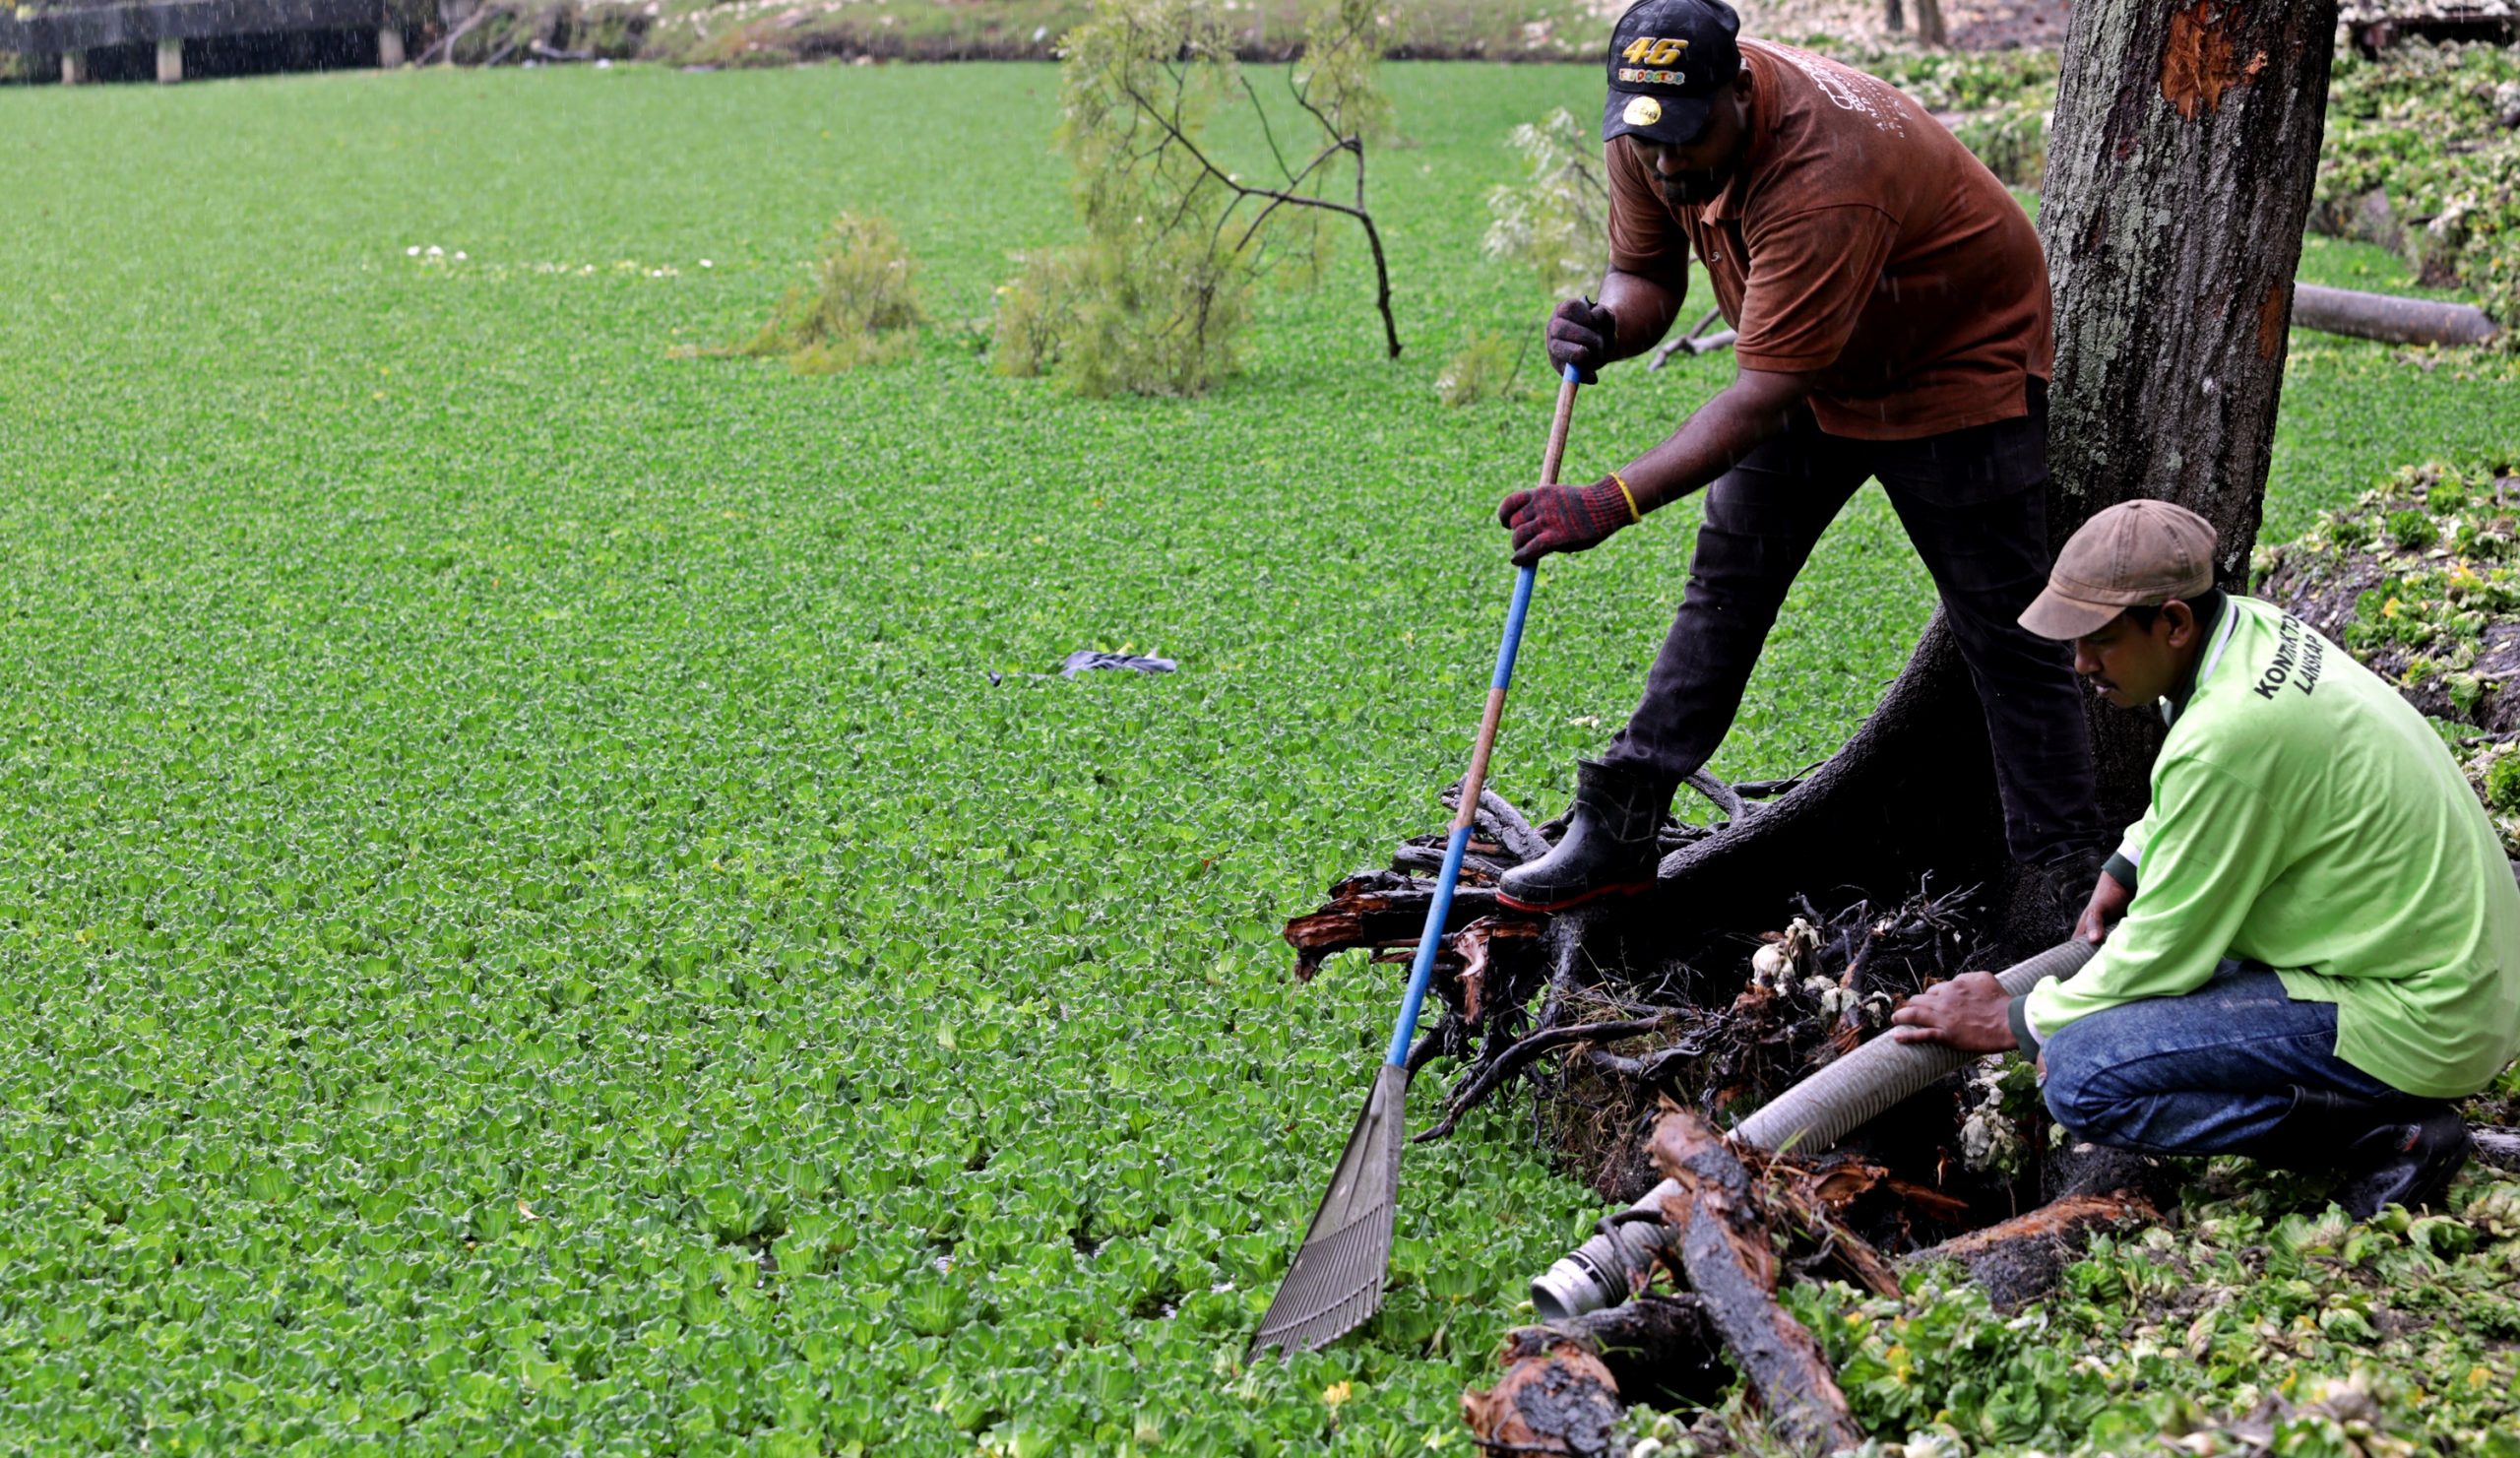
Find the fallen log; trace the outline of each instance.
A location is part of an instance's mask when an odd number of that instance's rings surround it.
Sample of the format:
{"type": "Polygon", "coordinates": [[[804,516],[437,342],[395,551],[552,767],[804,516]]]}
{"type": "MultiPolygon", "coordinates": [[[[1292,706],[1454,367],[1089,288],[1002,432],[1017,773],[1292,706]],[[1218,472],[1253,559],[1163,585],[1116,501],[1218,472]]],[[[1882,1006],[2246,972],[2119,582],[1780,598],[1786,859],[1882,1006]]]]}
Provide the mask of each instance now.
{"type": "Polygon", "coordinates": [[[1664,1221],[1674,1230],[1679,1267],[1758,1402],[1789,1441],[1825,1450],[1858,1445],[1863,1439],[1814,1337],[1775,1300],[1777,1259],[1749,1173],[1713,1127],[1701,1117],[1667,1102],[1651,1144],[1655,1163],[1677,1187],[1662,1197],[1664,1221]]]}
{"type": "Polygon", "coordinates": [[[2470,1129],[2473,1151],[2479,1162],[2502,1171],[2520,1173],[2520,1130],[2491,1126],[2471,1124],[2470,1129]]]}
{"type": "Polygon", "coordinates": [[[2446,303],[2297,283],[2292,319],[2295,326],[2345,336],[2401,344],[2429,345],[2476,345],[2489,342],[2500,332],[2494,321],[2475,305],[2446,303]]]}
{"type": "Polygon", "coordinates": [[[1493,1388],[1463,1393],[1463,1415],[1480,1446],[1490,1451],[1576,1454],[1606,1453],[1613,1426],[1627,1405],[1643,1402],[1661,1409],[1718,1401],[1732,1375],[1721,1353],[1721,1339],[1696,1297],[1680,1294],[1651,1297],[1565,1322],[1520,1328],[1507,1335],[1498,1356],[1503,1373],[1493,1388]]]}
{"type": "Polygon", "coordinates": [[[1658,348],[1647,363],[1648,370],[1660,370],[1674,352],[1694,357],[1732,346],[1737,341],[1737,332],[1730,328],[1705,334],[1705,326],[1713,322],[1716,316],[1710,315],[1687,334],[1668,341],[1658,348]]]}
{"type": "Polygon", "coordinates": [[[1919,1251],[1906,1260],[1912,1267],[1953,1262],[1985,1291],[1998,1309],[2012,1312],[2053,1291],[2065,1267],[2080,1256],[2095,1234],[2133,1225],[2159,1224],[2161,1215],[2150,1203],[2131,1193],[2072,1195],[2031,1212],[1919,1251]]]}

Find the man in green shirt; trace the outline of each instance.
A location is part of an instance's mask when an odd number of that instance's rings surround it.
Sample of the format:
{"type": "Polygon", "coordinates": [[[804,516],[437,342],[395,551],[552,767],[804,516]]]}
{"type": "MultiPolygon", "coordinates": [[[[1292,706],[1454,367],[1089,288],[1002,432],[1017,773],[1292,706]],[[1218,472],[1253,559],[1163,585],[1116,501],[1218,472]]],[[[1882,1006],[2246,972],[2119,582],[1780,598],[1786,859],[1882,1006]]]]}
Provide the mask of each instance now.
{"type": "Polygon", "coordinates": [[[2437,1196],[2465,1158],[2468,1134],[2451,1101],[2483,1090],[2520,1050],[2520,887],[2480,805],[2433,729],[2391,687],[2281,608],[2213,588],[2213,529],[2199,516],[2164,502],[2131,501],[2099,513],[2070,539],[2022,624],[2044,637],[2073,640],[2077,671],[2120,708],[2159,704],[2170,730],[2151,773],[2151,804],[2110,860],[2076,931],[2101,949],[2078,975],[2009,999],[1991,976],[1976,972],[1927,990],[1894,1015],[1895,1037],[1991,1052],[2017,1045],[2041,1059],[2048,1108],[2071,1133],[2101,1144],[2170,1154],[2243,1153],[2286,1168],[2341,1170],[2338,1201],[2358,1217],[2437,1196]]]}

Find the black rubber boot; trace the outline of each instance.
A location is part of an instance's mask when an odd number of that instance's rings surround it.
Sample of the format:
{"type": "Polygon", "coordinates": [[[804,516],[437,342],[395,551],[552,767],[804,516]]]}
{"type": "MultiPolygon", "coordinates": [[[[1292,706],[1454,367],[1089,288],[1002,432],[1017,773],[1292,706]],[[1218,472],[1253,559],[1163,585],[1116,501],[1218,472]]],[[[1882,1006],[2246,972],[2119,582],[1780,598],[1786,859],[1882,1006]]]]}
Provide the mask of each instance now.
{"type": "Polygon", "coordinates": [[[2357,1220],[2367,1220],[2392,1202],[2413,1209],[2437,1200],[2460,1170],[2471,1148],[2466,1124],[2454,1106],[2430,1100],[2382,1105],[2338,1092],[2296,1087],[2294,1107],[2251,1154],[2267,1163],[2298,1171],[2337,1170],[2343,1175],[2331,1198],[2357,1220]]]}
{"type": "Polygon", "coordinates": [[[1499,898],[1505,906],[1528,912],[1552,914],[1606,895],[1637,893],[1653,885],[1659,860],[1658,832],[1672,791],[1635,772],[1592,761],[1578,761],[1578,787],[1565,833],[1548,855],[1505,873],[1499,880],[1499,898]]]}

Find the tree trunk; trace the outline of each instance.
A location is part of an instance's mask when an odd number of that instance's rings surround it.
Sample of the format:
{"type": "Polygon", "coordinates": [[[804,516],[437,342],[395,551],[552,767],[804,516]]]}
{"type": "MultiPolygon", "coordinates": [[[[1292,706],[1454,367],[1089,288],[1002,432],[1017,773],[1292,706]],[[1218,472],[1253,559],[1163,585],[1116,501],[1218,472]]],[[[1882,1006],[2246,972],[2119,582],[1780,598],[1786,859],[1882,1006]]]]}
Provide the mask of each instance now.
{"type": "Polygon", "coordinates": [[[1917,32],[1920,43],[1929,47],[1941,47],[1948,42],[1940,7],[1940,0],[1917,0],[1917,32]]]}
{"type": "MultiPolygon", "coordinates": [[[[2040,223],[2058,313],[2058,345],[2050,419],[2051,538],[2057,544],[2096,510],[2137,496],[2164,498],[2197,511],[2216,526],[2220,585],[2243,590],[2261,510],[2291,320],[2293,285],[2320,149],[2337,0],[2162,5],[2153,0],[2084,0],[2072,8],[2040,223]]],[[[2120,823],[2140,813],[2161,726],[2094,703],[2091,713],[2105,809],[2120,823]]]]}

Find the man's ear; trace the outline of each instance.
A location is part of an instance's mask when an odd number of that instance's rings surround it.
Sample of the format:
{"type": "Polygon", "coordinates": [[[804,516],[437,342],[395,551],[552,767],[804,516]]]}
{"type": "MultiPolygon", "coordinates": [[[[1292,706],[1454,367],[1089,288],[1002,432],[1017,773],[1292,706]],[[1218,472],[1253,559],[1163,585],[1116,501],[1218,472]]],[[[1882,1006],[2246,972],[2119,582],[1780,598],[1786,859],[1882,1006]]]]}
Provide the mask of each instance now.
{"type": "Polygon", "coordinates": [[[2182,600],[2174,600],[2164,605],[2160,620],[2169,624],[2170,630],[2165,639],[2168,646],[2183,650],[2197,640],[2199,630],[2197,617],[2192,606],[2182,600]]]}

